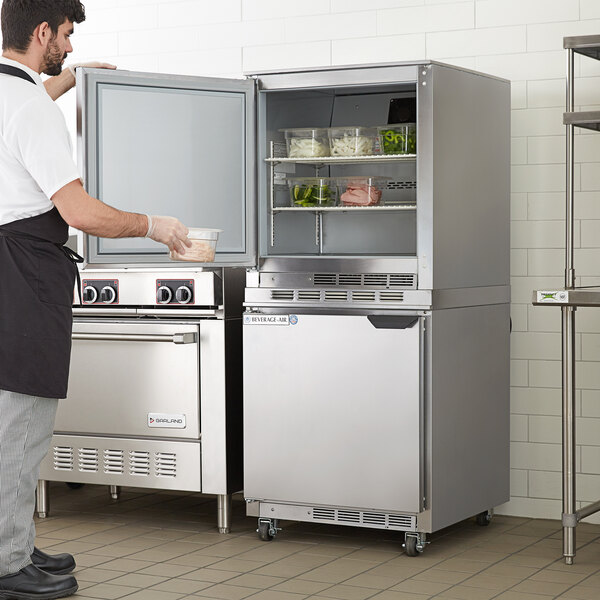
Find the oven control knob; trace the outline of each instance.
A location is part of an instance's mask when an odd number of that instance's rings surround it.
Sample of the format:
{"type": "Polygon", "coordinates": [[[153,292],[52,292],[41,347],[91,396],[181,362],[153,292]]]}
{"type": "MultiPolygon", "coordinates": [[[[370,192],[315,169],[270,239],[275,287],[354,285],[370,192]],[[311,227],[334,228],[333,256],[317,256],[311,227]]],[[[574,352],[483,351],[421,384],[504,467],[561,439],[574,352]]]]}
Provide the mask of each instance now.
{"type": "Polygon", "coordinates": [[[87,286],[83,291],[83,299],[84,303],[92,304],[97,301],[98,294],[96,289],[92,286],[87,286]]]}
{"type": "Polygon", "coordinates": [[[185,304],[189,303],[192,299],[192,291],[189,287],[185,286],[181,286],[176,290],[175,297],[177,302],[181,304],[185,304]]]}
{"type": "Polygon", "coordinates": [[[100,300],[104,303],[109,304],[114,302],[116,298],[116,294],[115,289],[109,286],[102,287],[100,294],[100,300]]]}
{"type": "Polygon", "coordinates": [[[160,304],[168,304],[172,299],[172,292],[170,288],[166,286],[160,286],[157,290],[157,302],[160,304]]]}

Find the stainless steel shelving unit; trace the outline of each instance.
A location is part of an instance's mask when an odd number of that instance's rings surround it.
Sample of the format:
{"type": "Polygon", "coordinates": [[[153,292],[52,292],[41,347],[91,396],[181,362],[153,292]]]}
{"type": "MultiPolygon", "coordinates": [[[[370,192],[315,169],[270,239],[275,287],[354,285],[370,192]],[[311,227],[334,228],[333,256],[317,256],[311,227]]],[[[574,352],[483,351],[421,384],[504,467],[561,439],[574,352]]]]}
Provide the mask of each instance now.
{"type": "Polygon", "coordinates": [[[562,516],[563,538],[563,554],[566,564],[573,564],[576,546],[576,527],[578,522],[600,510],[600,501],[594,502],[576,511],[576,479],[575,362],[575,313],[578,306],[600,306],[600,287],[575,287],[574,251],[574,128],[578,127],[592,130],[600,131],[600,111],[574,112],[574,60],[577,53],[600,61],[600,35],[564,37],[564,47],[567,51],[567,80],[566,109],[563,120],[566,127],[566,204],[565,289],[534,291],[533,305],[560,305],[562,313],[562,391],[563,409],[562,413],[563,447],[563,505],[562,516]]]}

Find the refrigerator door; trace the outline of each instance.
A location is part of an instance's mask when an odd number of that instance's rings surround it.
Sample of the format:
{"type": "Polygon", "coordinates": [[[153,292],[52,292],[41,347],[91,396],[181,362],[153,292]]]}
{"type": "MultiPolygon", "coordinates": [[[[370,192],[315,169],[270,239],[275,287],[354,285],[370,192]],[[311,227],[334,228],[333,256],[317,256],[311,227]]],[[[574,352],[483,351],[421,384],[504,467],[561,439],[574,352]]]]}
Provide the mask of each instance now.
{"type": "MultiPolygon", "coordinates": [[[[218,79],[95,69],[78,69],[78,115],[79,159],[87,190],[93,196],[118,209],[147,214],[176,216],[187,226],[221,229],[214,266],[252,266],[256,263],[255,190],[255,94],[253,80],[218,79]]],[[[166,247],[151,240],[142,238],[110,239],[84,236],[84,253],[89,264],[129,264],[134,263],[184,265],[193,264],[170,261],[166,247]]]]}
{"type": "Polygon", "coordinates": [[[301,504],[365,508],[418,513],[421,508],[421,481],[422,331],[421,318],[414,316],[377,317],[337,315],[260,315],[247,312],[244,316],[244,426],[245,498],[301,504]]]}

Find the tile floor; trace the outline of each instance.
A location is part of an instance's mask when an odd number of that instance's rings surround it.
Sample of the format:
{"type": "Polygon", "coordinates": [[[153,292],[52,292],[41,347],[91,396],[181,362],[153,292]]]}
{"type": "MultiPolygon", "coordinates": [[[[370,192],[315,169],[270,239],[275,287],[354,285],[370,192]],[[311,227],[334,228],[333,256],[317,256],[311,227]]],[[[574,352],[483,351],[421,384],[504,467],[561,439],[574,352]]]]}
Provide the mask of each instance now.
{"type": "Polygon", "coordinates": [[[104,599],[151,600],[205,599],[222,600],[300,600],[304,599],[375,600],[547,600],[554,597],[569,600],[600,600],[600,525],[582,523],[577,528],[578,550],[574,565],[566,566],[561,558],[561,534],[559,521],[495,516],[489,526],[480,528],[471,519],[434,534],[423,555],[409,559],[401,550],[402,534],[358,528],[283,522],[283,530],[273,542],[261,542],[255,533],[256,519],[246,517],[242,497],[234,497],[232,534],[222,536],[216,532],[216,499],[194,494],[161,492],[124,488],[118,502],[110,499],[107,486],[87,486],[72,490],[62,483],[52,483],[50,490],[50,517],[37,521],[38,546],[50,552],[70,551],[77,557],[78,600],[104,599]]]}

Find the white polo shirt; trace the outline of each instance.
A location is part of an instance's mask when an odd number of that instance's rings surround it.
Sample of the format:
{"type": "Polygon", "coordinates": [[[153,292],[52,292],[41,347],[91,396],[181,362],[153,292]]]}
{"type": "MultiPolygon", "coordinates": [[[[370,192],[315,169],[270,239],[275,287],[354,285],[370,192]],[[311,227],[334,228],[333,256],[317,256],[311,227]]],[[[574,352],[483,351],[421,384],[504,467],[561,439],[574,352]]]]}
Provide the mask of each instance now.
{"type": "Polygon", "coordinates": [[[35,81],[36,85],[20,78],[0,73],[0,225],[41,214],[51,210],[54,206],[50,199],[61,188],[80,177],[77,167],[73,159],[72,144],[62,111],[47,93],[39,74],[20,63],[0,56],[0,63],[14,66],[24,71],[35,81]]]}

